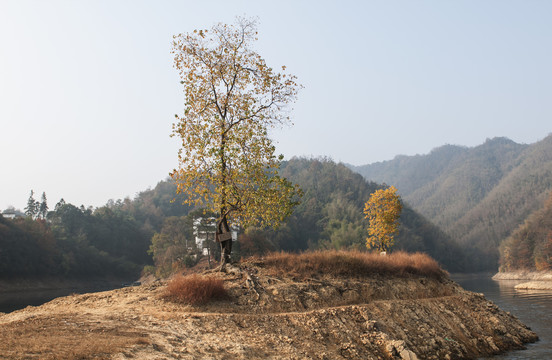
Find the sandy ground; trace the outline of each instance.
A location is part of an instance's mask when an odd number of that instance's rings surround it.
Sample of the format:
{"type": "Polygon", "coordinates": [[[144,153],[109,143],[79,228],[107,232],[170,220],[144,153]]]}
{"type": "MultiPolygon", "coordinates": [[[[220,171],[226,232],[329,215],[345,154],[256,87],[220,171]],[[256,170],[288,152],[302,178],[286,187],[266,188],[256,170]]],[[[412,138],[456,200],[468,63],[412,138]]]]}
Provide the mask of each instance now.
{"type": "Polygon", "coordinates": [[[367,279],[317,277],[301,280],[266,275],[261,268],[245,264],[235,273],[207,275],[223,278],[230,295],[229,299],[195,307],[172,303],[162,299],[167,284],[161,282],[98,293],[68,296],[56,299],[46,304],[0,315],[0,359],[336,359],[454,359],[473,358],[523,347],[524,343],[536,341],[536,335],[511,315],[499,309],[482,295],[465,291],[447,278],[437,279],[412,276],[402,278],[377,276],[367,279]]]}

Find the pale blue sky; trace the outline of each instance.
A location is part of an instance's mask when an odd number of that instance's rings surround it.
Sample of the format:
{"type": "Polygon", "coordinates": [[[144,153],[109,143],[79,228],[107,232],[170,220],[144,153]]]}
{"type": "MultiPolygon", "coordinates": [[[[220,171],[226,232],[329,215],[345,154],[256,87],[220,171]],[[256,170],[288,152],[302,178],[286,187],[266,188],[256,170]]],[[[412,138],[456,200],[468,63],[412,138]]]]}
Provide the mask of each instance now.
{"type": "Polygon", "coordinates": [[[259,40],[255,47],[274,69],[285,64],[304,86],[292,115],[295,126],[274,132],[278,151],[286,156],[321,155],[357,165],[391,159],[398,154],[424,154],[443,143],[474,146],[496,136],[506,136],[519,143],[534,143],[552,132],[552,1],[412,1],[232,1],[97,1],[0,0],[0,152],[2,157],[0,180],[0,211],[10,205],[23,209],[31,189],[39,196],[45,190],[51,209],[61,197],[76,205],[101,206],[111,198],[134,197],[137,192],[156,185],[177,165],[178,140],[169,137],[174,116],[183,110],[183,95],[170,53],[172,34],[210,27],[217,22],[232,23],[238,14],[259,17],[259,40]]]}

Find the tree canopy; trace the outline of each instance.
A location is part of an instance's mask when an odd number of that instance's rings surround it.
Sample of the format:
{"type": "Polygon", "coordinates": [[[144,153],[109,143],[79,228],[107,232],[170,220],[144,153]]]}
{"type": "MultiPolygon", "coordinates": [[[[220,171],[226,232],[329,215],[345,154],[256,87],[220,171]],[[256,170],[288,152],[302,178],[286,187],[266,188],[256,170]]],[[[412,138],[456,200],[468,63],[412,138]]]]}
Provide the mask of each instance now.
{"type": "Polygon", "coordinates": [[[257,35],[255,20],[238,18],[236,25],[218,24],[207,30],[196,30],[192,33],[176,35],[173,42],[174,66],[178,71],[184,88],[185,102],[184,114],[176,117],[177,121],[173,126],[173,135],[181,138],[182,146],[179,152],[179,167],[171,172],[171,176],[177,183],[177,191],[185,196],[185,204],[200,205],[219,214],[219,221],[228,219],[232,225],[276,226],[291,213],[297,202],[298,188],[277,174],[283,156],[275,156],[275,147],[267,134],[271,128],[289,123],[288,105],[295,100],[299,87],[294,76],[277,72],[267,65],[264,59],[250,47],[257,35]]]}
{"type": "Polygon", "coordinates": [[[380,251],[386,251],[394,244],[394,235],[398,229],[400,216],[402,209],[402,204],[399,196],[396,194],[397,190],[394,186],[384,189],[380,189],[375,191],[365,205],[364,212],[370,223],[368,230],[369,236],[366,241],[366,246],[369,248],[375,247],[380,251]]]}

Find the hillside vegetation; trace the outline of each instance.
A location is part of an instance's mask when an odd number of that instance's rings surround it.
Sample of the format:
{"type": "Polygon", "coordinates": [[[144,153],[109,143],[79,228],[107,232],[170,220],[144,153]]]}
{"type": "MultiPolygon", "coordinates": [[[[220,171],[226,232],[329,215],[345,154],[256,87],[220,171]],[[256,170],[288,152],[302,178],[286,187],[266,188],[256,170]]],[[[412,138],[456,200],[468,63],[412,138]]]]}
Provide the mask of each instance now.
{"type": "MultiPolygon", "coordinates": [[[[289,218],[277,229],[260,229],[252,228],[240,235],[233,251],[236,258],[277,251],[298,252],[308,250],[333,249],[365,250],[365,242],[368,224],[363,215],[363,208],[371,193],[384,186],[366,180],[343,165],[327,159],[294,158],[283,163],[280,172],[283,177],[300,186],[304,193],[300,203],[289,218]]],[[[134,200],[127,199],[112,204],[114,210],[123,212],[155,233],[167,232],[172,223],[181,223],[182,243],[185,237],[191,237],[192,232],[185,224],[191,224],[190,220],[179,221],[178,219],[201,216],[201,211],[180,205],[181,200],[175,198],[176,186],[169,181],[161,181],[156,187],[139,193],[134,200]]],[[[401,218],[401,224],[395,247],[398,250],[426,252],[450,271],[463,271],[466,261],[464,250],[455,243],[443,232],[409,206],[405,206],[401,218]]]]}
{"type": "Polygon", "coordinates": [[[105,207],[94,210],[59,202],[54,211],[49,212],[48,219],[19,218],[11,220],[0,217],[0,280],[24,278],[30,279],[49,278],[66,278],[82,279],[111,277],[119,279],[131,279],[138,276],[143,266],[152,261],[147,254],[151,233],[145,230],[133,219],[118,211],[105,207]]]}
{"type": "Polygon", "coordinates": [[[544,208],[538,210],[529,216],[524,223],[513,232],[500,246],[501,262],[500,270],[505,272],[518,270],[541,271],[552,271],[552,194],[546,202],[544,208]]]}
{"type": "Polygon", "coordinates": [[[506,138],[497,138],[488,140],[482,145],[472,148],[449,145],[434,149],[429,155],[399,156],[390,161],[351,168],[363,175],[366,179],[396,186],[403,197],[411,206],[425,216],[463,246],[469,250],[474,270],[495,270],[498,266],[498,246],[506,238],[533,212],[541,208],[552,187],[552,135],[532,145],[518,144],[506,138]]]}
{"type": "MultiPolygon", "coordinates": [[[[46,276],[82,278],[119,276],[138,276],[140,269],[154,260],[159,275],[165,275],[181,267],[195,265],[195,255],[202,250],[197,248],[192,226],[194,219],[205,216],[201,210],[182,205],[182,198],[176,196],[176,186],[168,181],[161,181],[156,187],[139,193],[134,199],[110,200],[106,205],[96,209],[79,207],[61,202],[43,219],[22,218],[11,220],[0,217],[0,278],[38,278],[46,276]]],[[[304,193],[300,204],[289,218],[277,229],[252,229],[240,235],[234,251],[235,258],[282,250],[294,252],[328,249],[341,250],[364,250],[368,224],[363,213],[363,208],[371,193],[384,186],[366,180],[343,165],[324,159],[293,159],[282,164],[281,174],[301,187],[304,193]]],[[[444,233],[409,206],[405,206],[400,220],[401,225],[394,249],[415,252],[426,252],[450,271],[463,271],[466,262],[463,250],[444,233]]],[[[218,258],[216,245],[211,237],[210,252],[218,258]]]]}
{"type": "MultiPolygon", "coordinates": [[[[338,164],[326,159],[293,159],[282,166],[282,175],[300,186],[304,192],[302,202],[279,230],[270,233],[268,237],[278,245],[277,249],[286,250],[327,249],[365,249],[368,223],[364,218],[363,209],[370,196],[376,190],[384,187],[379,184],[364,180],[362,176],[353,172],[342,164],[338,164]]],[[[443,232],[406,204],[403,209],[400,221],[400,225],[394,248],[411,252],[421,251],[427,253],[441,263],[450,271],[462,271],[465,265],[464,251],[443,232]]]]}

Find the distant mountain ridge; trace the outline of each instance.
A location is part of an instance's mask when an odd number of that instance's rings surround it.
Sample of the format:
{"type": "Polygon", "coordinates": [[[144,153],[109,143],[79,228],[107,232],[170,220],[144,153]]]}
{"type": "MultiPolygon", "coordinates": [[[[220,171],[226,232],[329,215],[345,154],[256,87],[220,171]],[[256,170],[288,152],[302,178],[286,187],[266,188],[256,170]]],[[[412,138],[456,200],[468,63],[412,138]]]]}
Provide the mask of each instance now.
{"type": "Polygon", "coordinates": [[[453,145],[446,145],[435,149],[426,155],[407,156],[401,155],[392,160],[368,165],[348,167],[364,176],[368,180],[396,186],[404,200],[461,244],[473,248],[472,256],[478,270],[494,268],[498,267],[498,245],[533,212],[541,208],[552,186],[552,135],[534,144],[518,144],[504,137],[489,139],[481,145],[471,148],[453,145]]]}

